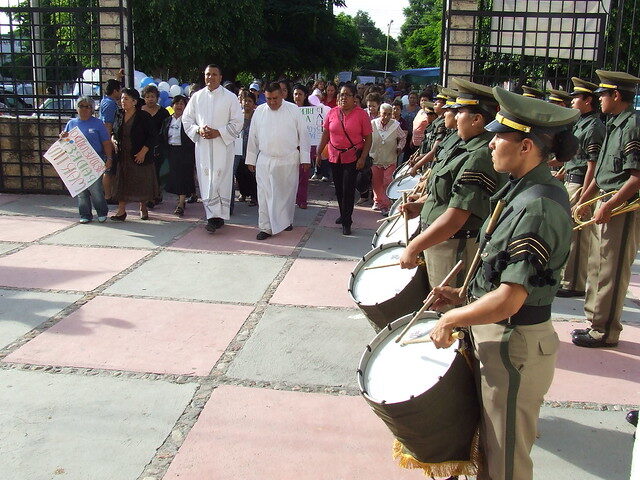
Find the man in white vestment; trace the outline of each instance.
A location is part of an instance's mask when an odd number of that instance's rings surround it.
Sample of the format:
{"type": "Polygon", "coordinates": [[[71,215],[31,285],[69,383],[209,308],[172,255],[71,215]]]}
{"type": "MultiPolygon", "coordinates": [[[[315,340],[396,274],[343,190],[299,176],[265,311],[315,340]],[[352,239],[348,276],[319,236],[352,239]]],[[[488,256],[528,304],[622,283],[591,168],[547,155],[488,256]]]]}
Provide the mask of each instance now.
{"type": "Polygon", "coordinates": [[[244,119],[242,109],[237,97],[233,93],[221,86],[222,75],[219,67],[215,65],[207,65],[204,74],[206,87],[193,94],[184,111],[182,118],[182,123],[187,134],[195,142],[196,171],[202,200],[208,222],[205,228],[210,233],[224,225],[224,220],[229,220],[234,157],[234,141],[242,130],[244,119]]]}
{"type": "Polygon", "coordinates": [[[245,162],[249,169],[256,172],[259,211],[258,224],[260,231],[256,238],[263,240],[284,230],[291,230],[295,209],[296,194],[299,180],[300,163],[306,173],[310,166],[310,137],[300,110],[295,104],[284,101],[279,83],[272,83],[265,90],[266,104],[258,106],[253,116],[250,129],[245,162]]]}

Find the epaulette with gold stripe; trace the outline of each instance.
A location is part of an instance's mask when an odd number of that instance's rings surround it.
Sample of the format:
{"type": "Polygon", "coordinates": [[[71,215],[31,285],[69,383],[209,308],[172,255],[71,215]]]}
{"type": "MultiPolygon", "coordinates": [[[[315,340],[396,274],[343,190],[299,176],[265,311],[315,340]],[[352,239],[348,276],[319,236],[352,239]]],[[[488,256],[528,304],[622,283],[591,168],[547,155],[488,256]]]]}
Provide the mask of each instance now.
{"type": "Polygon", "coordinates": [[[496,187],[496,181],[485,173],[481,171],[465,170],[460,177],[457,182],[459,184],[472,185],[476,185],[485,190],[490,194],[495,193],[496,187]]]}
{"type": "Polygon", "coordinates": [[[593,144],[589,144],[586,148],[586,152],[589,154],[597,154],[601,151],[602,145],[598,143],[591,143],[593,144]]]}
{"type": "Polygon", "coordinates": [[[508,245],[507,250],[509,257],[509,263],[515,263],[519,261],[527,261],[538,269],[542,269],[548,263],[550,256],[550,248],[546,242],[539,236],[533,233],[528,233],[516,237],[511,240],[508,245]]]}
{"type": "Polygon", "coordinates": [[[634,141],[631,141],[626,144],[622,152],[626,155],[633,152],[640,152],[640,141],[634,141]]]}

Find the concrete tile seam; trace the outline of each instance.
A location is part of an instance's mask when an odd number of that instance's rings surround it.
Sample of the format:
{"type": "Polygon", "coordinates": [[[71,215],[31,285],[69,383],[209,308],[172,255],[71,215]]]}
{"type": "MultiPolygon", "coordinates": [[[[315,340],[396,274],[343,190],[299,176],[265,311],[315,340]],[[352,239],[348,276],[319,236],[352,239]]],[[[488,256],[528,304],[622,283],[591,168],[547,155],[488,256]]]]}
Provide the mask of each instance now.
{"type": "Polygon", "coordinates": [[[546,401],[542,402],[544,406],[556,408],[565,408],[577,410],[615,411],[624,412],[629,410],[638,409],[639,404],[612,404],[588,402],[570,401],[546,401]]]}
{"type": "MultiPolygon", "coordinates": [[[[275,382],[265,381],[251,380],[236,378],[224,375],[217,380],[220,385],[242,386],[243,387],[264,389],[285,391],[309,393],[319,393],[337,396],[359,396],[360,392],[358,388],[340,386],[305,384],[293,384],[283,381],[273,381],[275,382]]],[[[356,370],[354,369],[353,374],[356,375],[356,370]]]]}
{"type": "Polygon", "coordinates": [[[237,302],[221,300],[196,299],[164,296],[162,297],[148,295],[116,293],[110,292],[100,293],[100,296],[119,298],[144,299],[164,301],[172,301],[188,303],[220,304],[223,305],[248,306],[254,306],[256,303],[244,302],[237,302]]]}
{"type": "MultiPolygon", "coordinates": [[[[188,254],[209,255],[242,256],[250,256],[259,258],[263,258],[266,256],[263,254],[258,254],[251,252],[241,252],[219,251],[213,251],[197,249],[192,250],[190,249],[188,250],[188,254]]],[[[173,247],[156,247],[164,251],[175,253],[185,253],[185,249],[173,247]]],[[[290,255],[274,254],[269,254],[268,257],[279,258],[284,258],[282,259],[290,258],[290,255]]]]}
{"type": "Polygon", "coordinates": [[[15,247],[10,250],[0,253],[0,258],[13,254],[26,248],[32,244],[28,242],[10,242],[12,243],[16,243],[21,244],[15,247]]]}

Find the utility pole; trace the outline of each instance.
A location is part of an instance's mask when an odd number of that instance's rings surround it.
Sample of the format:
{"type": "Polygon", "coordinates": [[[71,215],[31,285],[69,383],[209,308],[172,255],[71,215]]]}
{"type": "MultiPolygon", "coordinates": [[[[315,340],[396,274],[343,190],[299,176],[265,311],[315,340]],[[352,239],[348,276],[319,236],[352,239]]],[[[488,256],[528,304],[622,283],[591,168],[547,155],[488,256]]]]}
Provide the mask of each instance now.
{"type": "Polygon", "coordinates": [[[387,36],[386,48],[385,57],[385,65],[384,69],[385,73],[385,77],[387,76],[388,66],[388,56],[389,48],[390,30],[391,24],[394,22],[391,19],[388,25],[387,36]]]}

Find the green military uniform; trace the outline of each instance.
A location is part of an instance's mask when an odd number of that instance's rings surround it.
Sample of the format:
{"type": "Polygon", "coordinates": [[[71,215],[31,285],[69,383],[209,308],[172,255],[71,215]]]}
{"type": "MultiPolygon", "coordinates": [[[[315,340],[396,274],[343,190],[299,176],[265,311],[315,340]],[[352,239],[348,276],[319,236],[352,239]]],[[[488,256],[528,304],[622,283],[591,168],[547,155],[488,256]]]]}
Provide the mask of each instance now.
{"type": "MultiPolygon", "coordinates": [[[[559,284],[561,270],[568,257],[572,223],[569,213],[568,197],[561,183],[552,176],[544,161],[520,178],[513,179],[491,198],[491,209],[501,198],[507,203],[494,231],[481,252],[481,264],[471,284],[469,293],[472,301],[499,287],[501,282],[522,285],[528,294],[522,308],[512,317],[499,323],[471,326],[471,336],[477,363],[476,376],[482,404],[481,441],[487,467],[478,475],[477,479],[533,480],[533,468],[530,452],[535,439],[540,406],[552,380],[559,341],[550,320],[551,304],[559,284]]],[[[515,94],[495,86],[493,92],[502,109],[485,129],[494,133],[518,132],[535,140],[538,129],[545,128],[546,132],[567,129],[580,112],[515,94]]],[[[483,239],[487,226],[486,222],[480,231],[483,239]]]]}
{"type": "Polygon", "coordinates": [[[539,89],[526,85],[524,85],[521,87],[523,91],[522,96],[529,97],[527,98],[544,99],[545,97],[545,92],[539,89]]]}
{"type": "MultiPolygon", "coordinates": [[[[493,170],[490,151],[488,147],[492,135],[486,132],[464,142],[455,131],[441,141],[436,161],[433,165],[429,181],[428,194],[421,212],[421,223],[423,231],[449,208],[456,208],[470,212],[470,216],[463,226],[452,238],[431,247],[425,251],[426,268],[431,285],[438,285],[460,259],[468,265],[477,251],[477,236],[480,227],[489,213],[489,198],[504,181],[504,177],[493,170]]],[[[451,100],[447,102],[449,108],[459,108],[465,106],[496,105],[490,88],[462,80],[454,79],[460,90],[455,101],[451,100]]],[[[451,283],[462,284],[464,275],[460,274],[456,282],[451,283]]]]}
{"type": "MultiPolygon", "coordinates": [[[[635,211],[615,216],[607,223],[595,226],[595,237],[591,243],[589,259],[585,312],[587,320],[591,322],[591,330],[585,334],[589,338],[573,335],[573,342],[580,346],[613,346],[617,344],[622,327],[620,321],[623,305],[630,279],[631,267],[640,244],[640,211],[635,211]]],[[[630,104],[628,109],[617,115],[609,118],[606,125],[607,133],[596,166],[595,181],[602,193],[618,190],[629,180],[632,171],[640,171],[640,116],[630,104]]],[[[634,92],[640,79],[623,72],[612,72],[596,70],[601,82],[597,93],[616,90],[634,92]]],[[[631,200],[638,197],[637,193],[631,200]]],[[[595,208],[600,207],[600,201],[595,208]]]]}
{"type": "MultiPolygon", "coordinates": [[[[579,143],[579,150],[572,159],[564,164],[565,172],[564,182],[573,208],[579,199],[579,191],[583,186],[587,168],[587,161],[596,162],[605,136],[605,127],[596,109],[582,115],[574,127],[573,132],[579,143]]],[[[589,226],[573,232],[570,254],[563,275],[561,286],[565,291],[581,293],[585,291],[590,240],[594,232],[593,226],[589,226]]],[[[573,77],[574,89],[571,93],[572,96],[583,95],[593,95],[598,85],[573,77]]]]}

